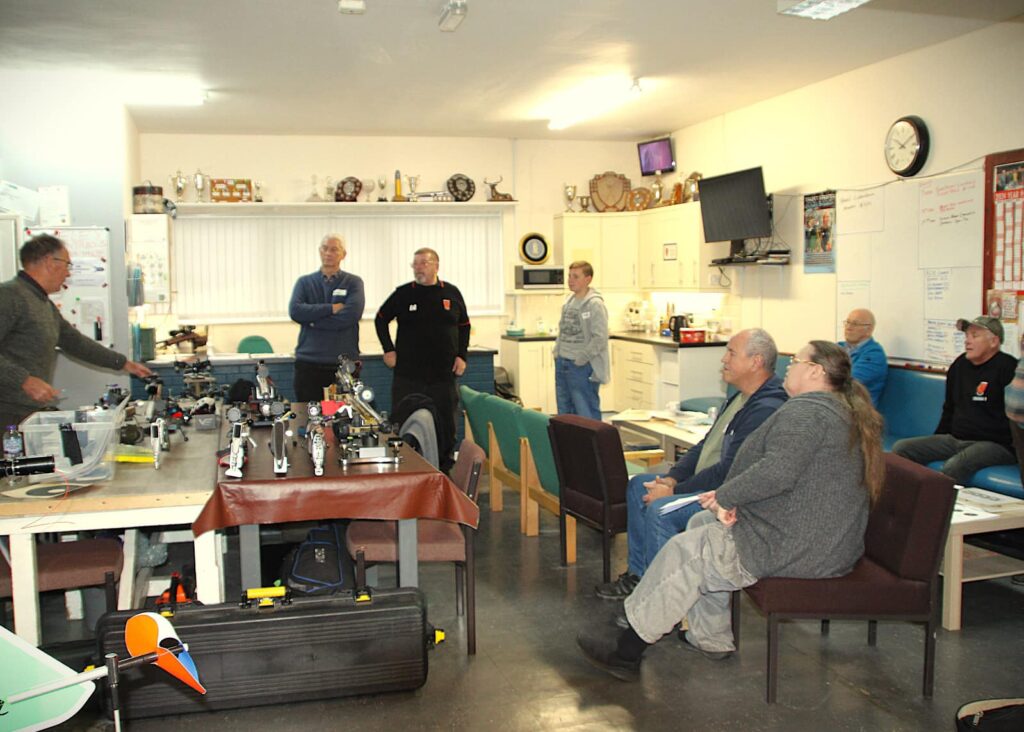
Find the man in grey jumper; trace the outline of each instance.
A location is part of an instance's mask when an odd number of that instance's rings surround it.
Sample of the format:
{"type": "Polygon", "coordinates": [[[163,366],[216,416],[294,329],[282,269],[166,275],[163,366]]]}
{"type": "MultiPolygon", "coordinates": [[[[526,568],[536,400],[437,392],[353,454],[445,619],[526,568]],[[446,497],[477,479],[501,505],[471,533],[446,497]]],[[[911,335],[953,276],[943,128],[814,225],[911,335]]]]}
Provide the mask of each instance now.
{"type": "Polygon", "coordinates": [[[579,415],[597,420],[601,420],[599,386],[610,381],[610,365],[608,339],[608,316],[601,294],[589,286],[593,277],[593,268],[587,261],[576,261],[569,265],[568,286],[572,294],[563,305],[554,352],[556,372],[556,394],[558,413],[579,415]]]}
{"type": "MultiPolygon", "coordinates": [[[[687,531],[674,537],[661,550],[632,594],[624,601],[629,627],[615,640],[603,632],[582,632],[577,641],[588,661],[623,680],[637,680],[643,650],[668,632],[684,616],[689,625],[683,643],[718,661],[734,651],[729,608],[731,591],[743,588],[766,576],[818,578],[847,574],[862,555],[869,503],[862,442],[850,440],[855,427],[854,408],[872,410],[868,393],[851,379],[849,359],[835,344],[830,344],[846,362],[839,387],[807,346],[794,357],[784,385],[792,397],[744,441],[721,488],[701,495],[701,505],[708,509],[693,517],[687,531]]],[[[880,445],[875,444],[876,457],[880,460],[880,445]]]]}
{"type": "Polygon", "coordinates": [[[59,291],[70,273],[71,257],[64,243],[54,236],[43,234],[29,239],[20,250],[21,271],[11,280],[0,285],[0,428],[19,423],[28,415],[54,403],[61,393],[51,384],[56,365],[57,348],[69,356],[97,366],[123,371],[143,378],[153,374],[145,365],[128,360],[125,356],[103,346],[77,331],[60,313],[48,296],[59,291]]]}

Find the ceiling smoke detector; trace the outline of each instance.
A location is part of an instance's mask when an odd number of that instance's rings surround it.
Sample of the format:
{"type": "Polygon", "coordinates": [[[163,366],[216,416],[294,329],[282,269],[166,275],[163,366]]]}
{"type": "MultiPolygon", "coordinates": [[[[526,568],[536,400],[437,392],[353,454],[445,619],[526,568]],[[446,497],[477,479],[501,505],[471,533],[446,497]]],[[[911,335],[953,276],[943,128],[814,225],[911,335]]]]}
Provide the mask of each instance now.
{"type": "Polygon", "coordinates": [[[465,18],[468,11],[468,5],[467,0],[447,0],[443,7],[439,21],[439,27],[441,31],[450,32],[456,30],[465,18]]]}
{"type": "Polygon", "coordinates": [[[366,10],[366,4],[365,0],[338,0],[338,12],[345,14],[363,14],[366,10]]]}

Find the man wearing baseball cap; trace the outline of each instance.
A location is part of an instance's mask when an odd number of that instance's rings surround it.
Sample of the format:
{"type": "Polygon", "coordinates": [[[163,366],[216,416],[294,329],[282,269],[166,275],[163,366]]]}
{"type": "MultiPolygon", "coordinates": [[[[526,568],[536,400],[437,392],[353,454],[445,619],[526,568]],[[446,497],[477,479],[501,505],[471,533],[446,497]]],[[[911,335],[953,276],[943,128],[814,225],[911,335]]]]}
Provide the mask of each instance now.
{"type": "Polygon", "coordinates": [[[934,435],[900,440],[893,447],[893,452],[915,462],[926,465],[934,461],[944,461],[941,471],[963,485],[979,470],[992,465],[1017,463],[1005,411],[1004,390],[1014,377],[1016,359],[1000,350],[1004,335],[1000,319],[989,316],[980,316],[971,320],[959,319],[956,327],[965,333],[965,352],[954,361],[947,372],[945,399],[940,420],[934,435]]]}

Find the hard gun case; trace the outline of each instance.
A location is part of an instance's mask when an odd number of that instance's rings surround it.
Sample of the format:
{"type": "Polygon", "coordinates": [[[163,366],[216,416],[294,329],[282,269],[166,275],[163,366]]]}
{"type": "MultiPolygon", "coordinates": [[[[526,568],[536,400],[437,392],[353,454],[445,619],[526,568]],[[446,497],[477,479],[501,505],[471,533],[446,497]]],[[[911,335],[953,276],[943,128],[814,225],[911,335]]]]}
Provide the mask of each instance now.
{"type": "MultiPolygon", "coordinates": [[[[207,694],[202,696],[149,663],[123,672],[120,679],[121,718],[137,718],[332,698],[351,695],[417,689],[426,682],[428,670],[427,649],[433,645],[433,629],[427,624],[425,598],[417,588],[375,589],[369,602],[356,603],[350,590],[319,598],[296,598],[292,603],[263,608],[229,604],[182,607],[169,619],[194,660],[207,694]]],[[[122,611],[103,615],[96,630],[100,656],[112,652],[125,659],[124,628],[127,618],[139,611],[122,611]]],[[[109,691],[103,705],[110,716],[109,691]]]]}

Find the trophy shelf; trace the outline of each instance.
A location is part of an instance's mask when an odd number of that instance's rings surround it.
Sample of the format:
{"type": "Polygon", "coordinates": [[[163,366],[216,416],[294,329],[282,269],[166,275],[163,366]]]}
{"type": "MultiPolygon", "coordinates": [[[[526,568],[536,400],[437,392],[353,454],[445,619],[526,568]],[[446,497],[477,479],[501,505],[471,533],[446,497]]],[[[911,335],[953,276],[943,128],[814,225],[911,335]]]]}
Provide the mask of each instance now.
{"type": "Polygon", "coordinates": [[[448,216],[461,213],[476,214],[503,211],[515,206],[517,202],[357,202],[237,203],[190,203],[184,202],[176,204],[179,217],[230,216],[249,217],[286,215],[291,216],[355,215],[384,214],[391,216],[414,215],[418,216],[441,215],[448,216]]]}

